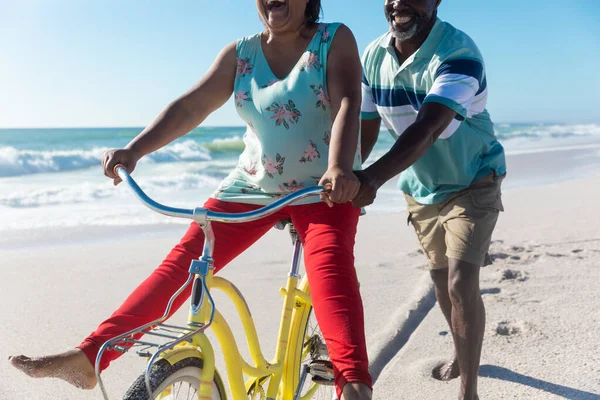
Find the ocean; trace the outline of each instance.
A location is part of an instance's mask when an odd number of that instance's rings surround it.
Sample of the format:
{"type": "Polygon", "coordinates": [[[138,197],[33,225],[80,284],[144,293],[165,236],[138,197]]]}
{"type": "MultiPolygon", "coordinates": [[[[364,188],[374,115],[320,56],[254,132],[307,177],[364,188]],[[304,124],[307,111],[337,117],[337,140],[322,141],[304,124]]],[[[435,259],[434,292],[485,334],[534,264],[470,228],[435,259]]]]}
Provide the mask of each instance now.
{"type": "MultiPolygon", "coordinates": [[[[96,226],[127,226],[182,223],[153,213],[141,206],[122,185],[116,188],[101,172],[100,158],[104,151],[111,148],[121,148],[140,132],[143,128],[69,128],[65,129],[0,129],[0,236],[8,235],[12,232],[33,229],[96,226]]],[[[236,166],[238,157],[243,148],[244,127],[201,127],[140,161],[134,175],[141,187],[155,200],[169,205],[192,208],[200,205],[214,190],[222,179],[236,166]]],[[[600,124],[496,124],[497,135],[509,155],[549,152],[558,150],[600,147],[600,124]]],[[[398,191],[390,184],[381,189],[375,205],[369,208],[368,212],[377,213],[401,210],[405,206],[398,191]]],[[[384,153],[394,143],[389,134],[383,129],[371,159],[384,153]]]]}

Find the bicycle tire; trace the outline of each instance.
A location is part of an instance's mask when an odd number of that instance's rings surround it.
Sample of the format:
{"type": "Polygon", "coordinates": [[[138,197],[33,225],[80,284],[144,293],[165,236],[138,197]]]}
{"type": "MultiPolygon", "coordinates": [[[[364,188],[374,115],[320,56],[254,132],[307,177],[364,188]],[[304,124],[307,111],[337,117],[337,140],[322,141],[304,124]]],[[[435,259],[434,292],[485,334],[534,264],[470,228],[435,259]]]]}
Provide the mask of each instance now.
{"type": "MultiPolygon", "coordinates": [[[[289,344],[287,358],[286,373],[293,378],[288,382],[292,387],[295,392],[299,382],[303,364],[309,363],[326,365],[330,363],[329,357],[324,355],[316,356],[307,348],[309,339],[317,336],[323,345],[325,342],[317,322],[311,305],[297,301],[294,308],[294,313],[292,317],[292,328],[290,331],[289,344]]],[[[330,381],[321,383],[314,377],[308,377],[305,386],[306,389],[312,379],[312,385],[316,386],[315,393],[310,397],[306,396],[307,389],[302,392],[300,399],[324,399],[331,400],[336,394],[335,388],[330,381]]],[[[299,289],[310,295],[310,289],[306,277],[299,283],[299,289]]]]}
{"type": "MultiPolygon", "coordinates": [[[[196,357],[188,357],[172,365],[167,360],[163,359],[156,362],[152,367],[150,373],[150,377],[151,387],[153,391],[151,399],[155,399],[170,386],[174,385],[178,382],[187,382],[191,388],[197,390],[199,385],[200,376],[203,366],[203,359],[196,357]]],[[[123,397],[123,400],[150,400],[145,381],[145,375],[141,374],[132,385],[123,397]]],[[[211,400],[227,400],[226,393],[221,377],[216,370],[213,381],[213,392],[211,396],[211,400]]],[[[172,399],[177,400],[178,396],[172,399]]]]}

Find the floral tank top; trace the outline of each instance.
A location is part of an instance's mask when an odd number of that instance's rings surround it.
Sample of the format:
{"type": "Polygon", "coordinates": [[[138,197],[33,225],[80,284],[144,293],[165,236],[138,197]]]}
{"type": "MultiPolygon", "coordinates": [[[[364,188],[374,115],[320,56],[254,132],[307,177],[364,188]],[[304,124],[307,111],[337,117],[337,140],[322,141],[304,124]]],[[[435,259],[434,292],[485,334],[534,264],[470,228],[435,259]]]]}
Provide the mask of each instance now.
{"type": "MultiPolygon", "coordinates": [[[[278,79],[271,70],[263,53],[260,34],[237,40],[237,70],[234,86],[235,106],[240,116],[248,126],[243,138],[245,148],[234,171],[220,185],[213,197],[220,200],[256,204],[267,204],[284,195],[303,188],[317,185],[328,166],[329,144],[332,126],[331,107],[327,91],[326,77],[328,52],[335,33],[340,24],[320,24],[316,33],[298,62],[285,79],[278,79]]],[[[353,168],[360,169],[360,157],[357,149],[353,168]]],[[[319,202],[319,198],[314,195],[299,204],[319,202]]]]}

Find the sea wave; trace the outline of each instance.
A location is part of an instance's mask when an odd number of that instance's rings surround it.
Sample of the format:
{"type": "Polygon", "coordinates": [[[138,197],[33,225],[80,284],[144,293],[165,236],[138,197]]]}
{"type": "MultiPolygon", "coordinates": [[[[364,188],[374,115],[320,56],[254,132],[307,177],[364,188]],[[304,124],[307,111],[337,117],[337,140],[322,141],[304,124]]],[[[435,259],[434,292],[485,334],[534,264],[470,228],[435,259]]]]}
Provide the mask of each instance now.
{"type": "Polygon", "coordinates": [[[519,125],[501,124],[496,126],[496,134],[500,141],[505,141],[519,139],[529,139],[533,140],[544,139],[559,139],[572,137],[593,136],[600,136],[600,124],[582,124],[566,125],[562,124],[548,125],[519,125]]]}
{"type": "Polygon", "coordinates": [[[12,147],[0,147],[0,177],[7,177],[49,172],[56,172],[86,168],[100,164],[100,157],[105,149],[79,150],[45,151],[23,150],[18,150],[12,147]]]}
{"type": "Polygon", "coordinates": [[[193,140],[184,140],[186,141],[177,142],[162,148],[146,156],[142,161],[151,162],[171,162],[194,161],[202,161],[211,160],[211,155],[209,150],[200,143],[193,140]]]}
{"type": "Polygon", "coordinates": [[[212,153],[227,153],[232,152],[239,153],[244,150],[245,145],[242,138],[238,136],[227,138],[218,138],[208,143],[203,143],[202,146],[209,150],[212,153]]]}
{"type": "MultiPolygon", "coordinates": [[[[0,148],[0,177],[9,177],[33,174],[69,171],[88,168],[100,165],[102,154],[108,149],[99,147],[91,149],[57,150],[40,151],[34,150],[20,150],[9,146],[0,148]]],[[[140,162],[163,163],[188,161],[206,161],[212,159],[211,151],[202,144],[191,139],[174,143],[144,157],[140,162]]]]}
{"type": "MultiPolygon", "coordinates": [[[[75,204],[93,202],[114,197],[122,197],[133,199],[130,193],[115,189],[110,181],[104,179],[102,183],[84,182],[76,185],[70,184],[45,186],[33,188],[25,186],[21,188],[0,192],[0,205],[11,208],[33,208],[49,206],[75,204]]],[[[182,194],[186,191],[199,190],[208,194],[217,187],[221,179],[216,177],[199,174],[185,173],[173,175],[145,178],[137,178],[138,183],[147,192],[153,195],[161,195],[176,193],[182,194]]]]}

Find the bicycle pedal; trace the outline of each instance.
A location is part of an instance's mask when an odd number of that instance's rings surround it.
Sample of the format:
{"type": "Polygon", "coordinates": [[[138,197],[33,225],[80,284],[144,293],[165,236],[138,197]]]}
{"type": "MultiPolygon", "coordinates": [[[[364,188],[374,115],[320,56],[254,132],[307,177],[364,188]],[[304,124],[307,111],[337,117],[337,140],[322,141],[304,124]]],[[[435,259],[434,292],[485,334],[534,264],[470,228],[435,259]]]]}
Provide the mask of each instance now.
{"type": "Polygon", "coordinates": [[[308,372],[312,377],[312,381],[318,384],[326,386],[333,386],[335,382],[334,377],[333,365],[330,361],[322,360],[313,360],[309,365],[308,372]]]}

